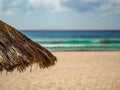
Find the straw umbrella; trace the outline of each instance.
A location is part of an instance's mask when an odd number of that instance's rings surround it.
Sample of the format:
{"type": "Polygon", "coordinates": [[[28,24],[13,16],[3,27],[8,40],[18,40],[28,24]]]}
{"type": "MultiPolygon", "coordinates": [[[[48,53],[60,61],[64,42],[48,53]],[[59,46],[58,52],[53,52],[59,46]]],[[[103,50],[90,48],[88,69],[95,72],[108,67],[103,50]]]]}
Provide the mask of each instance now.
{"type": "Polygon", "coordinates": [[[16,30],[16,29],[11,26],[7,24],[2,21],[0,21],[0,72],[4,71],[11,72],[15,69],[16,69],[20,72],[21,72],[25,71],[27,67],[31,66],[33,63],[37,63],[38,64],[40,68],[44,68],[54,65],[56,60],[56,57],[46,49],[43,47],[34,42],[30,39],[28,38],[20,32],[16,30]]]}

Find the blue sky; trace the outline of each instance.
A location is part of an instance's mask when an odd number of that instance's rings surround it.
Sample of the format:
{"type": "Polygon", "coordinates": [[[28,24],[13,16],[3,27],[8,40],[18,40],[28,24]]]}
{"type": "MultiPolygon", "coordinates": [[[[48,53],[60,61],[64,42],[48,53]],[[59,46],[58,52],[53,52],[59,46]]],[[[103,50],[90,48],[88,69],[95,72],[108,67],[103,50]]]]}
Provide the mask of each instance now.
{"type": "Polygon", "coordinates": [[[77,29],[81,30],[86,29],[119,29],[120,31],[120,0],[0,0],[0,19],[6,22],[11,25],[20,30],[23,29],[42,29],[40,30],[47,29],[55,30],[58,29],[77,29]]]}

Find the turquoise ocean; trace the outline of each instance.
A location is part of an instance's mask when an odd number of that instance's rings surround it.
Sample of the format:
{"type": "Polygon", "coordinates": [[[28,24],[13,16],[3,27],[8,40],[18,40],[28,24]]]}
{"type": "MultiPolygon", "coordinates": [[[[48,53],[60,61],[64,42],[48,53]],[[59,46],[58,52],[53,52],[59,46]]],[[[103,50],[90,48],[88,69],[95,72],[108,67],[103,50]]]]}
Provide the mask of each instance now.
{"type": "Polygon", "coordinates": [[[22,34],[23,33],[31,39],[37,43],[52,51],[59,50],[68,50],[66,51],[73,50],[120,50],[120,30],[21,30],[22,34]]]}

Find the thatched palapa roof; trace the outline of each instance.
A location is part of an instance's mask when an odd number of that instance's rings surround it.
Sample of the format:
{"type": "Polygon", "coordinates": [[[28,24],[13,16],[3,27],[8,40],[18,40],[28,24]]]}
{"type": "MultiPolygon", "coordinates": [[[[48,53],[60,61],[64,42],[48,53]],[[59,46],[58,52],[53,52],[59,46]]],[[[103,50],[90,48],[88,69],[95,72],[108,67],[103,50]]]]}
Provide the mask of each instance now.
{"type": "Polygon", "coordinates": [[[33,63],[37,63],[41,69],[42,68],[48,67],[55,64],[56,58],[53,54],[48,51],[48,50],[34,42],[30,39],[28,38],[20,32],[16,30],[16,29],[9,25],[1,21],[0,22],[0,72],[5,71],[3,70],[10,72],[11,72],[15,69],[16,69],[21,72],[25,71],[27,67],[31,66],[33,63]]]}

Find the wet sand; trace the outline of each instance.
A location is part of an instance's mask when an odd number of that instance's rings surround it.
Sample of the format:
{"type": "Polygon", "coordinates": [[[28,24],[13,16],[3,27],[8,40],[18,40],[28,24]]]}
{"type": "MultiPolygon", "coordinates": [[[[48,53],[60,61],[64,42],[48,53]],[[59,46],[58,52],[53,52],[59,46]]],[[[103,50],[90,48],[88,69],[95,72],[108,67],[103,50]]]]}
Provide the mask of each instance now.
{"type": "Polygon", "coordinates": [[[120,51],[76,51],[72,51],[68,52],[62,51],[64,52],[53,52],[53,53],[56,57],[57,55],[58,61],[55,66],[52,67],[48,69],[42,70],[41,70],[37,67],[34,65],[32,69],[32,71],[31,73],[29,68],[25,73],[20,73],[16,71],[15,71],[12,73],[8,73],[4,72],[1,74],[0,75],[0,90],[120,90],[120,51]]]}

